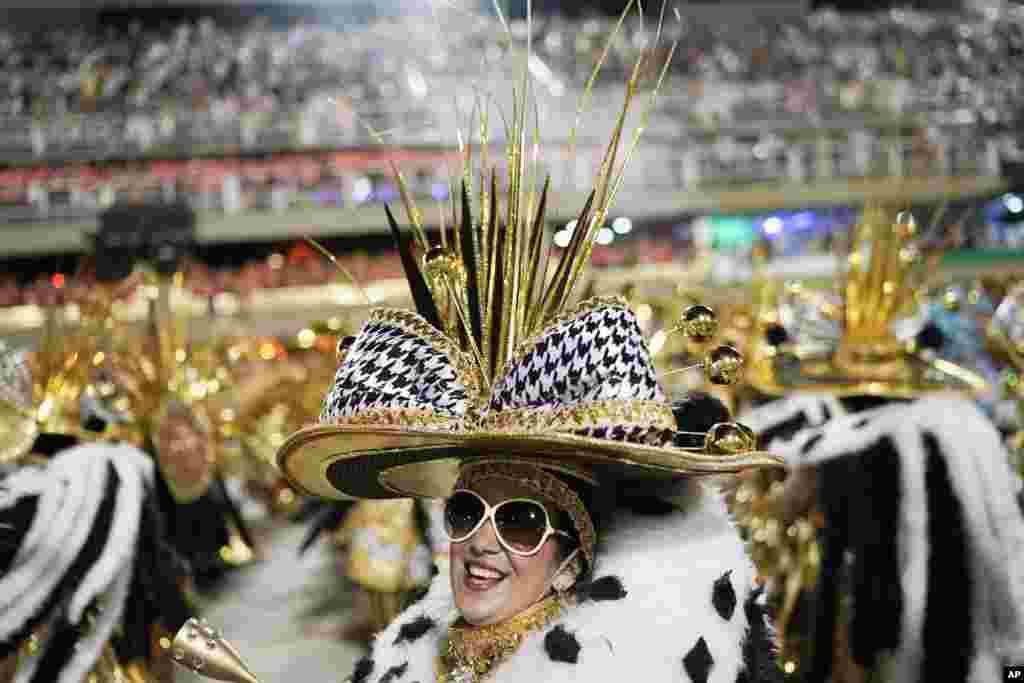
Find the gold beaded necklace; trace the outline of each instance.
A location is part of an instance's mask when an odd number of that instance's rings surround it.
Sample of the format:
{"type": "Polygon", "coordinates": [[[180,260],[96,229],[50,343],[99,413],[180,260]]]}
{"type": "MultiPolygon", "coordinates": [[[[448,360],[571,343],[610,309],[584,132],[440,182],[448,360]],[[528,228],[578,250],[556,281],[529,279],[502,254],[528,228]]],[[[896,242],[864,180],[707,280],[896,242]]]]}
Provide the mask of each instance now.
{"type": "Polygon", "coordinates": [[[558,616],[563,606],[557,595],[551,595],[502,623],[482,626],[470,626],[460,619],[449,628],[448,638],[438,661],[438,683],[480,683],[495,666],[516,651],[528,634],[545,626],[558,616]]]}

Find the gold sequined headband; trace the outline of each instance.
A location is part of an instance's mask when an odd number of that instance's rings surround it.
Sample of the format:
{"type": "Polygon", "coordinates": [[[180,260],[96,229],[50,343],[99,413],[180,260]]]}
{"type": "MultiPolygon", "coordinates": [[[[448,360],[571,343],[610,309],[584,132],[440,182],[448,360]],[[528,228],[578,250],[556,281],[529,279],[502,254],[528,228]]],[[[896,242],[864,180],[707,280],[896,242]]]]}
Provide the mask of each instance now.
{"type": "Polygon", "coordinates": [[[455,488],[473,489],[474,485],[484,480],[495,479],[510,481],[527,488],[544,501],[567,513],[572,521],[580,540],[581,550],[589,568],[594,568],[594,552],[596,544],[596,533],[590,516],[579,497],[571,488],[555,476],[537,465],[515,462],[504,462],[487,461],[468,464],[463,466],[455,488]]]}

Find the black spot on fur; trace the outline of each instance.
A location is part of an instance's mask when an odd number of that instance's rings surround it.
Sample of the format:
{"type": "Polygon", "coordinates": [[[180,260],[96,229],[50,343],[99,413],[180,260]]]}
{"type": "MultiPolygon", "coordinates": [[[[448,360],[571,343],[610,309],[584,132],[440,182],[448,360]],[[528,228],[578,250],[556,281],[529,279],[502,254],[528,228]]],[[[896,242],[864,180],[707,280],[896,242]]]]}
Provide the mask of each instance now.
{"type": "Polygon", "coordinates": [[[435,563],[431,565],[431,575],[432,577],[437,576],[440,572],[440,571],[436,563],[435,563]]]}
{"type": "Polygon", "coordinates": [[[413,642],[421,637],[428,631],[433,628],[435,624],[434,620],[425,615],[421,615],[412,621],[401,625],[399,632],[394,642],[395,646],[404,641],[413,642]]]}
{"type": "Polygon", "coordinates": [[[759,435],[759,442],[767,444],[776,439],[787,441],[801,430],[807,428],[810,424],[805,414],[801,412],[789,418],[762,430],[759,435]]]}
{"type": "Polygon", "coordinates": [[[373,660],[369,657],[363,657],[356,663],[351,680],[352,683],[362,683],[368,678],[372,671],[374,666],[373,660]]]}
{"type": "Polygon", "coordinates": [[[704,638],[700,637],[696,643],[683,658],[683,664],[686,672],[693,683],[706,683],[708,679],[710,671],[714,662],[708,647],[704,638]]]}
{"type": "Polygon", "coordinates": [[[380,680],[380,683],[390,683],[398,679],[404,674],[408,667],[408,661],[399,665],[394,666],[387,670],[380,680]]]}
{"type": "Polygon", "coordinates": [[[737,602],[736,594],[730,579],[731,570],[726,572],[714,582],[712,594],[712,602],[715,609],[722,619],[728,621],[732,618],[737,602]]]}
{"type": "Polygon", "coordinates": [[[824,433],[819,432],[808,439],[803,445],[800,450],[801,455],[807,455],[824,437],[824,433]]]}
{"type": "Polygon", "coordinates": [[[861,429],[866,426],[870,422],[869,418],[862,418],[853,424],[853,429],[861,429]]]}
{"type": "Polygon", "coordinates": [[[743,667],[736,679],[736,683],[783,683],[783,674],[777,663],[774,642],[766,621],[766,609],[759,601],[764,590],[763,586],[752,591],[744,604],[744,610],[748,623],[747,633],[743,643],[743,667]]]}
{"type": "Polygon", "coordinates": [[[575,636],[567,631],[560,623],[546,634],[544,641],[545,650],[552,661],[576,664],[581,647],[575,636]]]}
{"type": "Polygon", "coordinates": [[[582,603],[587,600],[601,601],[612,600],[617,600],[627,597],[627,592],[619,578],[613,575],[609,575],[578,585],[576,595],[578,602],[582,603]]]}
{"type": "Polygon", "coordinates": [[[969,666],[975,653],[971,614],[973,591],[968,555],[968,544],[962,505],[952,486],[946,462],[934,434],[924,433],[923,440],[926,452],[925,486],[927,494],[927,533],[929,544],[927,589],[923,630],[921,680],[939,680],[960,681],[967,680],[969,666]]]}
{"type": "Polygon", "coordinates": [[[894,403],[908,403],[910,399],[898,399],[882,396],[855,395],[840,398],[840,403],[848,413],[858,413],[894,403]]]}

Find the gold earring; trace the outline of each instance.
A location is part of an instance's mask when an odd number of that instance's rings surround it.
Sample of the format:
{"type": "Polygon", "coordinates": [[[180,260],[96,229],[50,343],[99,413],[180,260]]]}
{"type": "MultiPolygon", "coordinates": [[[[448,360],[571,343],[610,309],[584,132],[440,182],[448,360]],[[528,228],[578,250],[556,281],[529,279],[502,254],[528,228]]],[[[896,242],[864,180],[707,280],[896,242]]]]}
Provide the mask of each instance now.
{"type": "Polygon", "coordinates": [[[567,592],[575,583],[581,570],[578,560],[574,559],[569,566],[564,569],[556,576],[552,582],[552,586],[555,591],[560,594],[567,592]]]}
{"type": "Polygon", "coordinates": [[[561,572],[555,579],[552,585],[556,593],[562,594],[569,590],[575,581],[575,577],[566,572],[561,572]]]}

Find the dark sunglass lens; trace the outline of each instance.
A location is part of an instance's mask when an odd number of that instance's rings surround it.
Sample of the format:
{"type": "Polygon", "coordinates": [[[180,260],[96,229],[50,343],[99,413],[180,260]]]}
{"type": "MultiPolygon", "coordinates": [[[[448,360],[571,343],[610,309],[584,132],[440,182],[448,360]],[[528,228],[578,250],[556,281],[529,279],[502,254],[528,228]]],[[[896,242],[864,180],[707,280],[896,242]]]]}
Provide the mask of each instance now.
{"type": "Polygon", "coordinates": [[[546,530],[546,518],[544,509],[540,504],[526,501],[512,501],[501,505],[495,514],[497,529],[503,540],[514,549],[526,552],[534,550],[541,541],[546,530]]]}
{"type": "Polygon", "coordinates": [[[460,538],[472,531],[484,514],[485,510],[482,500],[467,492],[457,492],[447,500],[445,506],[445,523],[447,532],[451,538],[460,538]]]}

